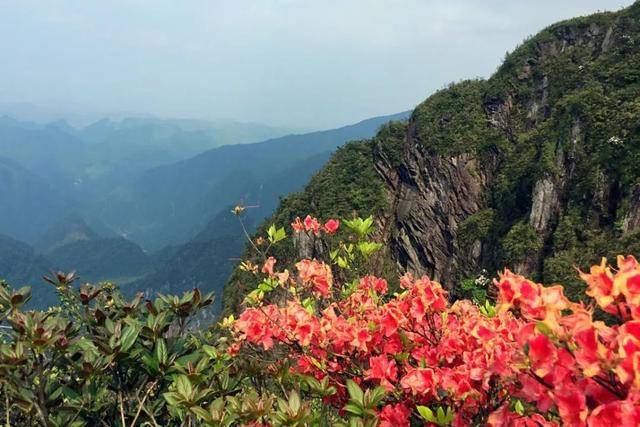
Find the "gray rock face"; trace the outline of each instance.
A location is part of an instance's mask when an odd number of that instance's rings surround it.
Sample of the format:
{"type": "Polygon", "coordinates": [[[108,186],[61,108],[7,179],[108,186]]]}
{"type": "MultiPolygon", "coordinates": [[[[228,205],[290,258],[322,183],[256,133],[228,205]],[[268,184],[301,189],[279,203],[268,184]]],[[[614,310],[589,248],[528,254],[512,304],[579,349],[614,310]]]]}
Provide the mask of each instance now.
{"type": "Polygon", "coordinates": [[[387,183],[392,207],[388,218],[384,220],[389,230],[385,238],[388,242],[393,257],[402,271],[407,271],[417,275],[425,274],[446,284],[452,283],[453,275],[462,262],[466,265],[470,262],[471,269],[478,262],[480,255],[480,247],[471,248],[468,254],[462,254],[456,243],[457,230],[461,221],[481,209],[483,192],[487,180],[484,173],[471,155],[465,154],[450,157],[434,155],[425,151],[417,144],[413,143],[410,129],[408,137],[407,147],[401,167],[393,170],[383,157],[377,158],[376,167],[387,183]]]}
{"type": "Polygon", "coordinates": [[[311,232],[298,232],[293,234],[293,241],[295,252],[297,256],[297,259],[309,259],[320,258],[325,252],[325,246],[321,238],[316,238],[311,232]]]}
{"type": "MultiPolygon", "coordinates": [[[[401,271],[407,271],[417,275],[425,274],[452,287],[461,274],[472,273],[482,267],[486,255],[482,240],[477,240],[466,248],[461,248],[456,241],[460,224],[471,215],[486,207],[500,160],[496,157],[487,164],[480,164],[472,154],[449,156],[435,154],[416,141],[412,123],[410,123],[404,145],[404,153],[400,165],[392,166],[392,162],[379,152],[376,159],[376,169],[385,182],[390,207],[387,217],[381,219],[385,229],[383,239],[387,241],[393,258],[401,271]]],[[[567,136],[554,141],[555,151],[547,172],[534,181],[531,193],[531,206],[528,221],[543,241],[550,238],[564,208],[566,196],[576,164],[576,149],[584,139],[580,118],[576,117],[567,136]]],[[[517,100],[509,93],[498,100],[489,100],[484,105],[488,125],[500,131],[510,143],[517,143],[515,132],[533,130],[547,120],[550,114],[549,91],[552,83],[547,75],[536,74],[531,65],[524,63],[517,75],[518,81],[530,81],[533,89],[529,98],[517,100]]],[[[609,49],[613,30],[594,24],[581,29],[568,28],[554,40],[536,45],[535,63],[543,64],[553,57],[580,46],[587,46],[595,52],[609,49]]],[[[523,274],[531,274],[539,269],[542,257],[540,252],[510,267],[523,274]]],[[[640,214],[630,214],[627,221],[630,227],[640,225],[640,214]]]]}
{"type": "Polygon", "coordinates": [[[623,234],[628,234],[640,228],[640,185],[636,185],[628,202],[628,206],[622,223],[622,230],[623,234]]]}
{"type": "Polygon", "coordinates": [[[559,197],[558,190],[552,178],[546,177],[537,181],[533,190],[533,200],[531,212],[529,220],[530,225],[539,233],[546,233],[549,227],[549,223],[556,210],[559,208],[559,197]]]}

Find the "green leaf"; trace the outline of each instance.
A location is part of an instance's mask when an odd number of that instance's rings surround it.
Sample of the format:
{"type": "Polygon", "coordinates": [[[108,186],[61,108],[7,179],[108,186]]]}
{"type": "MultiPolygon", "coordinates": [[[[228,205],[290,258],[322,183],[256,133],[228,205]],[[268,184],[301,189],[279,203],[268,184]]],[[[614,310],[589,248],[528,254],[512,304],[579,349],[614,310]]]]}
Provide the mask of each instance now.
{"type": "Polygon", "coordinates": [[[373,218],[374,217],[370,216],[364,220],[358,217],[351,220],[345,220],[344,223],[347,227],[356,233],[360,238],[364,238],[373,231],[373,218]]]}
{"type": "Polygon", "coordinates": [[[174,392],[165,392],[167,393],[163,393],[163,396],[169,405],[176,406],[180,404],[183,400],[180,395],[174,392]]]}
{"type": "Polygon", "coordinates": [[[536,324],[536,330],[548,337],[552,337],[553,336],[553,332],[551,328],[545,323],[542,321],[538,321],[536,324]]]}
{"type": "Polygon", "coordinates": [[[340,268],[347,269],[349,268],[349,264],[348,263],[342,256],[338,256],[337,261],[337,263],[340,268]]]}
{"type": "Polygon", "coordinates": [[[218,353],[215,347],[208,345],[204,345],[203,344],[202,349],[207,356],[211,359],[215,359],[218,358],[218,353]]]}
{"type": "Polygon", "coordinates": [[[309,314],[313,315],[315,311],[315,302],[314,298],[308,297],[303,300],[301,304],[309,314]]]}
{"type": "Polygon", "coordinates": [[[148,368],[151,373],[155,373],[160,371],[159,363],[157,358],[153,356],[149,353],[144,353],[146,354],[142,355],[141,359],[144,365],[148,368]]]}
{"type": "Polygon", "coordinates": [[[364,407],[364,394],[362,390],[359,385],[352,380],[348,379],[346,382],[347,389],[350,397],[353,401],[364,407]]]}
{"type": "Polygon", "coordinates": [[[367,406],[369,408],[375,408],[378,404],[386,395],[386,391],[383,387],[379,386],[371,390],[368,390],[366,394],[368,398],[367,406]]]}
{"type": "Polygon", "coordinates": [[[382,244],[379,243],[366,241],[367,242],[359,242],[357,246],[357,248],[362,255],[366,258],[370,257],[371,255],[382,248],[382,244]]]}
{"type": "Polygon", "coordinates": [[[62,391],[65,397],[66,397],[70,400],[76,400],[81,398],[81,396],[74,390],[66,386],[64,386],[62,391]]]}
{"type": "Polygon", "coordinates": [[[175,379],[176,388],[177,392],[186,400],[190,400],[193,390],[192,384],[189,379],[186,375],[180,375],[175,379]]]}
{"type": "Polygon", "coordinates": [[[276,229],[276,228],[275,224],[272,224],[267,231],[268,237],[269,242],[273,244],[274,244],[286,238],[286,232],[284,228],[282,228],[276,229]]]}
{"type": "Polygon", "coordinates": [[[355,404],[351,403],[349,403],[343,408],[345,411],[350,413],[356,415],[360,416],[364,414],[364,410],[359,406],[355,404]]]}
{"type": "Polygon", "coordinates": [[[156,343],[156,357],[160,364],[162,365],[166,365],[167,361],[167,350],[165,340],[161,337],[156,343]]]}
{"type": "Polygon", "coordinates": [[[289,394],[288,404],[289,408],[295,413],[299,412],[301,405],[300,395],[294,390],[289,394]]]}
{"type": "Polygon", "coordinates": [[[197,415],[196,416],[205,420],[208,421],[211,419],[211,415],[208,411],[203,408],[199,406],[192,406],[188,409],[193,413],[197,415]]]}
{"type": "Polygon", "coordinates": [[[137,326],[130,325],[125,327],[123,331],[120,339],[121,351],[124,352],[128,351],[132,347],[136,340],[139,334],[140,330],[137,326]]]}
{"type": "Polygon", "coordinates": [[[417,406],[417,408],[418,412],[423,419],[429,422],[435,422],[436,420],[434,416],[433,412],[429,407],[423,406],[417,406]]]}

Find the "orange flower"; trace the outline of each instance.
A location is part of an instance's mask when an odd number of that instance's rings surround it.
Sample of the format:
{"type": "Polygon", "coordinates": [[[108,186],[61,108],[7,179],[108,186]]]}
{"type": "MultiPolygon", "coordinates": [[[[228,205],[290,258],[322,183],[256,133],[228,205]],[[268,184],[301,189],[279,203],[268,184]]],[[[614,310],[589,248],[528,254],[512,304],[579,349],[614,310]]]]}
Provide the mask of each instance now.
{"type": "Polygon", "coordinates": [[[277,260],[273,257],[269,257],[265,262],[262,268],[262,273],[265,273],[272,277],[274,276],[274,266],[277,260]]]}
{"type": "Polygon", "coordinates": [[[314,292],[321,296],[326,297],[329,295],[333,280],[331,269],[328,265],[318,261],[305,259],[296,264],[299,273],[298,276],[303,284],[311,284],[314,292]]]}
{"type": "Polygon", "coordinates": [[[580,271],[580,277],[587,283],[588,287],[586,294],[594,298],[601,308],[606,309],[612,304],[614,300],[619,294],[619,290],[614,285],[613,275],[609,267],[608,268],[606,258],[602,258],[600,265],[591,267],[589,275],[580,271]]]}

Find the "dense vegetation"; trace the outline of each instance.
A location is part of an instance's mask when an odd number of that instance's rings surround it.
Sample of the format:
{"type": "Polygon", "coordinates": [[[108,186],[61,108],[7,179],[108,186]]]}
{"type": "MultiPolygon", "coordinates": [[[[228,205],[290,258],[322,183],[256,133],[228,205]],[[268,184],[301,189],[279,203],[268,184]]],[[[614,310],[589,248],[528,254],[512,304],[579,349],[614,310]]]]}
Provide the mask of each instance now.
{"type": "Polygon", "coordinates": [[[377,252],[384,246],[374,240],[374,218],[328,219],[325,223],[309,216],[295,219],[290,228],[271,226],[254,247],[264,261],[257,265],[248,260],[239,267],[260,283],[244,300],[241,314],[204,329],[212,297],[193,290],[180,297],[161,295],[156,300],[124,299],[113,284],[74,286],[75,276],[59,273],[46,279],[60,297],[60,304],[44,312],[23,310],[31,295],[28,288],[14,290],[4,283],[0,287],[0,414],[6,426],[232,426],[239,425],[290,426],[408,426],[412,425],[579,426],[635,425],[640,422],[639,377],[640,266],[633,257],[619,257],[617,270],[603,263],[580,275],[588,288],[589,305],[572,303],[564,296],[562,286],[543,287],[505,269],[484,301],[460,300],[452,304],[440,283],[406,274],[395,285],[366,273],[377,252]],[[328,245],[325,259],[300,259],[292,270],[281,268],[270,250],[299,239],[322,238],[328,245]],[[609,324],[591,319],[596,308],[609,314],[609,324]]]}
{"type": "MultiPolygon", "coordinates": [[[[291,194],[281,200],[278,210],[258,228],[257,234],[264,234],[271,224],[287,224],[292,222],[301,210],[311,209],[311,214],[321,217],[328,217],[334,213],[346,217],[356,214],[363,215],[376,214],[383,211],[386,206],[386,200],[381,180],[370,161],[375,145],[374,141],[350,142],[338,149],[326,166],[311,178],[304,191],[291,194]]],[[[241,271],[235,271],[225,288],[224,297],[224,306],[229,310],[236,310],[246,293],[256,284],[254,279],[241,271]]],[[[292,262],[296,256],[294,246],[274,248],[274,255],[283,262],[292,262]]],[[[256,254],[250,244],[246,246],[245,257],[254,261],[256,254]]]]}

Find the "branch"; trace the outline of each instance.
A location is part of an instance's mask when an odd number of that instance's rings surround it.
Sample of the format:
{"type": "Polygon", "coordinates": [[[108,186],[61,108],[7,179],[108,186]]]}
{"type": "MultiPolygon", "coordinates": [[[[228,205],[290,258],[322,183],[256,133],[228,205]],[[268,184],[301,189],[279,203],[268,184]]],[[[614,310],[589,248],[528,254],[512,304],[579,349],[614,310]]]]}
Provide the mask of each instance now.
{"type": "Polygon", "coordinates": [[[120,413],[122,426],[124,427],[126,426],[125,421],[124,407],[123,403],[122,394],[120,391],[118,394],[120,413]]]}
{"type": "Polygon", "coordinates": [[[157,379],[156,381],[152,382],[148,388],[141,401],[138,397],[139,405],[137,411],[131,424],[131,427],[135,427],[138,418],[141,412],[143,407],[146,400],[157,383],[157,379]]]}
{"type": "Polygon", "coordinates": [[[5,390],[5,411],[6,423],[5,427],[11,427],[10,424],[10,403],[8,390],[5,390]]]}

